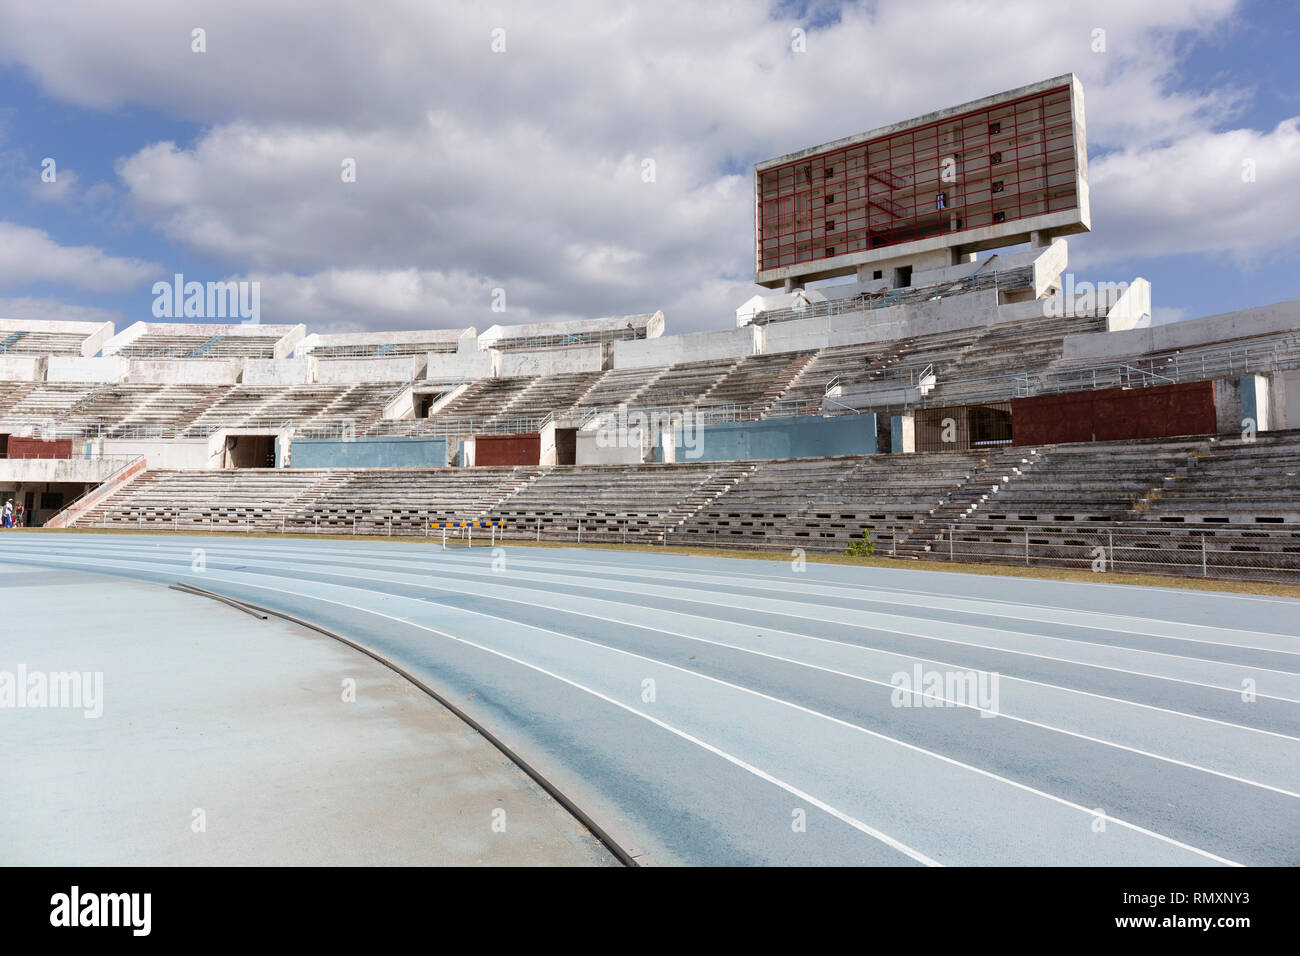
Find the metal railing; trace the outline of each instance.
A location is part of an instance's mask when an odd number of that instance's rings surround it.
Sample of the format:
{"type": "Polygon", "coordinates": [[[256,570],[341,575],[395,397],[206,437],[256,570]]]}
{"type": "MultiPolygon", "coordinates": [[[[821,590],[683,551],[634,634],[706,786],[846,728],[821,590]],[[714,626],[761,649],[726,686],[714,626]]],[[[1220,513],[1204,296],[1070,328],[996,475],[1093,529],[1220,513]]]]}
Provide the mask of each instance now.
{"type": "Polygon", "coordinates": [[[897,305],[922,301],[954,294],[986,290],[1009,291],[1030,287],[1033,283],[1033,267],[1029,266],[1003,272],[975,273],[963,279],[917,287],[909,287],[827,300],[802,306],[756,312],[751,319],[752,324],[763,325],[789,320],[831,316],[891,307],[897,305]]]}

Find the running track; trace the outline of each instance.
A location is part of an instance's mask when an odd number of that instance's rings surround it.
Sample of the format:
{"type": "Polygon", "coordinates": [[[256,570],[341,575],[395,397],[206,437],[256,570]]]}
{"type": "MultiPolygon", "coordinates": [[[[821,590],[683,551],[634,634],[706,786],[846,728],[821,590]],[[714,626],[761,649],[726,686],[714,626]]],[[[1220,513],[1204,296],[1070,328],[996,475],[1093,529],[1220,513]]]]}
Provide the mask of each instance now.
{"type": "Polygon", "coordinates": [[[579,549],[440,550],[437,544],[47,533],[0,535],[0,559],[173,583],[184,582],[298,616],[351,638],[414,675],[457,704],[550,779],[618,841],[652,864],[1117,865],[1300,864],[1300,600],[934,572],[724,559],[579,549]],[[921,672],[997,674],[996,707],[949,695],[897,692],[891,677],[921,672]]]}

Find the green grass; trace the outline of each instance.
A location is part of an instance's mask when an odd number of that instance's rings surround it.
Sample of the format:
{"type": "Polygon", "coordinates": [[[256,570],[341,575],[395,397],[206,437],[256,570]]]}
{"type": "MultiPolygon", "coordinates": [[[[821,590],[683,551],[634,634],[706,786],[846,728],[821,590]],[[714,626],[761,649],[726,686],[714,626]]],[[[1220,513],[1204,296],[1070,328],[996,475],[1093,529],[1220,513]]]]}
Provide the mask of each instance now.
{"type": "MultiPolygon", "coordinates": [[[[812,563],[906,570],[918,570],[1051,580],[1155,587],[1300,598],[1300,585],[1147,574],[1014,566],[1008,565],[903,559],[884,556],[866,557],[808,553],[805,561],[812,563]]],[[[752,550],[720,548],[583,542],[582,548],[647,553],[729,558],[773,562],[790,562],[793,553],[785,550],[752,550]]],[[[441,534],[424,537],[369,535],[250,533],[229,529],[217,532],[183,531],[178,534],[298,540],[377,541],[415,545],[441,545],[441,534]]],[[[155,529],[97,529],[93,528],[47,529],[17,529],[16,533],[127,534],[171,534],[175,532],[155,529]]],[[[572,548],[580,546],[573,542],[539,542],[523,538],[498,542],[507,547],[549,548],[572,548]]],[[[492,539],[489,533],[482,536],[475,534],[475,543],[487,547],[492,539]]],[[[463,540],[448,537],[449,547],[459,549],[467,546],[463,540]]]]}

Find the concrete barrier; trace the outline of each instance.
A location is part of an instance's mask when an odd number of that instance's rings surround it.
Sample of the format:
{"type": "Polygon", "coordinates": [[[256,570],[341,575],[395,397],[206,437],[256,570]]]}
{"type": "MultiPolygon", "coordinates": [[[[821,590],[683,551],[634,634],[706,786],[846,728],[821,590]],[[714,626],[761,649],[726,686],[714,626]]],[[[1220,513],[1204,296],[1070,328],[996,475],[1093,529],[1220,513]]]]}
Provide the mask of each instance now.
{"type": "Polygon", "coordinates": [[[877,417],[873,412],[832,418],[813,416],[706,425],[678,424],[667,434],[673,444],[670,457],[661,454],[661,460],[680,462],[807,458],[875,454],[877,450],[877,417]]]}
{"type": "Polygon", "coordinates": [[[316,366],[316,381],[321,384],[342,384],[391,382],[396,383],[412,381],[423,376],[427,359],[425,355],[384,358],[310,359],[316,366]]]}
{"type": "Polygon", "coordinates": [[[241,382],[246,385],[268,385],[283,386],[313,383],[314,379],[313,363],[307,358],[245,359],[241,382]]]}
{"type": "Polygon", "coordinates": [[[583,345],[526,351],[505,351],[500,353],[497,375],[502,378],[525,377],[601,371],[603,364],[601,345],[583,345]]]}
{"type": "Polygon", "coordinates": [[[98,357],[50,356],[46,373],[46,381],[53,382],[88,383],[119,383],[126,380],[129,370],[129,361],[123,357],[117,356],[98,357]]]}
{"type": "Polygon", "coordinates": [[[413,467],[445,467],[448,463],[446,438],[392,437],[366,437],[350,440],[293,440],[289,467],[298,468],[390,468],[413,467]]]}
{"type": "Polygon", "coordinates": [[[1292,334],[1300,330],[1300,299],[1293,299],[1265,306],[1125,331],[1069,336],[1064,341],[1063,359],[1073,364],[1100,363],[1112,360],[1121,360],[1148,353],[1211,347],[1246,337],[1292,334]]]}
{"type": "Polygon", "coordinates": [[[618,341],[613,344],[612,368],[619,369],[668,365],[728,358],[738,358],[762,352],[763,330],[752,325],[723,330],[662,337],[655,339],[618,341]]]}

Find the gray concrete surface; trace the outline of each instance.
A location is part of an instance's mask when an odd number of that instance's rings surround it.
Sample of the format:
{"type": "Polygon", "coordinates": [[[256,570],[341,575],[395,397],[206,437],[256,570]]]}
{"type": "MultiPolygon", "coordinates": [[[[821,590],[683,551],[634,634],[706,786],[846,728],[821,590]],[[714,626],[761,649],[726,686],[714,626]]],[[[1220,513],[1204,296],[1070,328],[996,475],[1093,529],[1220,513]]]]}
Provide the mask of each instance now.
{"type": "Polygon", "coordinates": [[[102,672],[102,716],[86,718],[84,708],[0,707],[0,865],[566,865],[615,863],[590,833],[477,732],[389,668],[327,637],[275,618],[260,620],[206,598],[174,592],[159,584],[0,562],[0,673],[102,672]],[[355,681],[355,702],[344,701],[344,681],[355,681]],[[195,833],[195,809],[204,813],[205,830],[195,833]]]}

